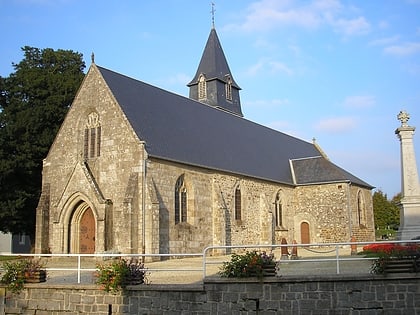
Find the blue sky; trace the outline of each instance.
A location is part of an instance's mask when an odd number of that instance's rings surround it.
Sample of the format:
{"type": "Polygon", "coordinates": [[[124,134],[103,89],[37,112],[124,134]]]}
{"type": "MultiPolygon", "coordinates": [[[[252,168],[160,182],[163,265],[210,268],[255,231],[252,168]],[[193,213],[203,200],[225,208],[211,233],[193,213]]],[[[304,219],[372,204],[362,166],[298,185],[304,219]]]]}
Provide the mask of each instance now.
{"type": "MultiPolygon", "coordinates": [[[[393,131],[401,125],[396,117],[400,110],[406,110],[410,115],[409,125],[420,128],[420,0],[372,0],[368,1],[320,0],[220,0],[215,2],[215,26],[235,81],[240,85],[242,108],[245,118],[308,141],[314,138],[333,162],[386,193],[390,198],[401,190],[399,141],[393,131]]],[[[22,60],[23,56],[20,48],[26,45],[40,48],[69,49],[82,53],[87,66],[90,66],[90,56],[94,51],[96,64],[188,97],[187,83],[193,78],[212,25],[211,2],[204,0],[155,0],[151,1],[123,0],[0,0],[0,27],[2,34],[0,45],[0,76],[8,76],[13,70],[11,65],[22,60]]],[[[414,134],[417,161],[420,155],[420,134],[414,134]]]]}

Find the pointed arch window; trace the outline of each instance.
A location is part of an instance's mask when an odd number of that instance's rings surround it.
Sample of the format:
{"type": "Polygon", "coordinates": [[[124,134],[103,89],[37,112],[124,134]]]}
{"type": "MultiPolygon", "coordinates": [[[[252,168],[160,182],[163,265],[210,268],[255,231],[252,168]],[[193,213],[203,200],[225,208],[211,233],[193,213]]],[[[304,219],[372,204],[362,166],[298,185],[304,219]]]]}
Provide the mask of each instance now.
{"type": "Polygon", "coordinates": [[[358,225],[360,226],[364,226],[366,222],[365,217],[365,205],[362,193],[360,190],[357,195],[357,209],[358,225]]]}
{"type": "Polygon", "coordinates": [[[232,80],[230,76],[229,78],[228,76],[227,81],[225,84],[225,88],[226,98],[228,101],[232,101],[232,80]]]}
{"type": "Polygon", "coordinates": [[[181,175],[178,179],[176,183],[175,190],[175,224],[177,224],[181,222],[187,222],[187,188],[186,188],[183,175],[181,175]]]}
{"type": "Polygon", "coordinates": [[[84,149],[83,151],[85,159],[94,158],[100,156],[101,144],[101,127],[99,119],[99,115],[95,112],[93,112],[88,115],[84,133],[84,149]]]}
{"type": "Polygon", "coordinates": [[[235,220],[241,220],[242,216],[242,204],[241,191],[239,186],[237,187],[236,187],[234,195],[234,208],[235,220]]]}
{"type": "Polygon", "coordinates": [[[282,200],[281,191],[278,191],[275,198],[274,206],[275,226],[279,228],[283,226],[283,207],[282,200]]]}
{"type": "Polygon", "coordinates": [[[207,93],[206,80],[204,75],[202,73],[199,78],[198,85],[198,99],[201,100],[206,99],[207,97],[207,93]]]}

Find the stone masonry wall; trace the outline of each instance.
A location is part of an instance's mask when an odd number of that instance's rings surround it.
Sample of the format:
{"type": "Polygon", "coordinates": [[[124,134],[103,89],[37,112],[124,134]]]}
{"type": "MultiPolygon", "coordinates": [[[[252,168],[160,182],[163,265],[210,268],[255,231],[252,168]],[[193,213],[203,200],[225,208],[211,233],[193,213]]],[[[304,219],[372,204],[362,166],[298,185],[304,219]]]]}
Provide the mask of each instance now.
{"type": "Polygon", "coordinates": [[[374,218],[373,207],[373,200],[370,191],[364,190],[356,186],[352,186],[350,190],[351,196],[351,205],[352,209],[356,209],[352,213],[352,223],[351,227],[352,231],[352,236],[358,241],[370,241],[375,234],[374,218]],[[358,207],[361,207],[360,212],[358,211],[358,207]]]}
{"type": "MultiPolygon", "coordinates": [[[[352,232],[359,231],[359,227],[352,222],[357,220],[355,212],[357,207],[356,192],[361,190],[367,201],[371,200],[369,190],[353,187],[354,192],[349,190],[349,185],[345,183],[304,186],[294,188],[283,185],[202,169],[154,159],[149,159],[147,169],[148,185],[153,185],[153,194],[158,196],[160,217],[160,248],[151,250],[162,253],[201,252],[204,247],[212,245],[277,244],[285,237],[289,244],[294,240],[301,243],[300,225],[303,221],[310,225],[310,243],[341,242],[350,241],[352,232]],[[188,191],[188,219],[186,223],[175,224],[174,211],[174,193],[176,181],[182,175],[188,191]],[[274,226],[274,206],[275,196],[280,190],[282,197],[283,225],[280,230],[274,226]],[[234,192],[236,187],[240,187],[242,200],[242,220],[234,220],[234,192]]],[[[368,219],[364,227],[365,235],[358,240],[362,241],[374,240],[373,220],[368,219]]],[[[372,211],[371,206],[366,212],[372,211]]]]}
{"type": "Polygon", "coordinates": [[[345,242],[350,241],[351,237],[355,236],[357,241],[371,241],[375,239],[372,199],[370,190],[345,183],[334,183],[330,184],[302,186],[296,188],[294,193],[292,202],[294,211],[294,229],[298,232],[293,235],[299,244],[301,240],[299,234],[301,222],[308,222],[310,227],[310,237],[311,243],[338,242],[345,242]],[[363,224],[359,224],[358,213],[358,193],[363,201],[363,224]]]}
{"type": "MultiPolygon", "coordinates": [[[[310,243],[350,241],[349,223],[350,215],[348,208],[347,196],[346,185],[342,184],[326,184],[324,185],[315,185],[298,187],[294,196],[295,214],[296,218],[295,223],[295,229],[300,232],[300,226],[302,222],[308,222],[310,229],[310,243]]],[[[296,236],[297,243],[301,243],[301,235],[296,236]]]]}
{"type": "Polygon", "coordinates": [[[420,313],[420,276],[402,276],[394,277],[337,277],[317,279],[313,278],[285,279],[267,278],[263,281],[247,279],[238,280],[222,279],[207,279],[203,285],[142,285],[130,288],[125,293],[111,294],[98,290],[94,285],[82,286],[63,285],[65,286],[31,285],[19,295],[5,294],[5,290],[0,288],[0,315],[25,314],[47,315],[100,314],[108,315],[113,314],[198,314],[281,314],[285,315],[330,314],[338,315],[361,314],[415,315],[420,313]]]}

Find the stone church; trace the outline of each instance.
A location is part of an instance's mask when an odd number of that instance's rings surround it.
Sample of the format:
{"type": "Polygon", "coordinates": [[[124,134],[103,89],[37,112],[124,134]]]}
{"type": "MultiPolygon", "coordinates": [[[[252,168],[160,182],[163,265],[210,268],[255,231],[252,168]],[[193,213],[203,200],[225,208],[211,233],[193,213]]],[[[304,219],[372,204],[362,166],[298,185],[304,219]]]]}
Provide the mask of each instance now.
{"type": "Polygon", "coordinates": [[[372,186],[331,162],[316,143],[307,142],[250,121],[243,117],[240,99],[240,89],[229,68],[216,31],[213,26],[195,76],[188,84],[189,98],[178,95],[99,66],[92,63],[43,164],[42,194],[37,208],[35,249],[37,253],[99,253],[111,251],[125,253],[197,253],[211,245],[279,244],[284,237],[289,244],[295,239],[299,244],[349,241],[353,235],[360,241],[374,241],[374,224],[372,204],[372,186]]]}

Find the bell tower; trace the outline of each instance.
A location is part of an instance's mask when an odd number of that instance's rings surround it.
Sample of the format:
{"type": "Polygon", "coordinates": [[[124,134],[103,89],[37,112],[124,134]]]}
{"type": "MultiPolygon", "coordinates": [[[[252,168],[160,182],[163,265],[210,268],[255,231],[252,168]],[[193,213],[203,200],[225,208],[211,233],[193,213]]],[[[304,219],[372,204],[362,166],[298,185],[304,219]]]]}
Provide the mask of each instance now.
{"type": "Polygon", "coordinates": [[[239,92],[241,88],[236,83],[232,75],[218,37],[213,23],[213,26],[209,36],[196,73],[191,82],[186,85],[189,87],[189,96],[190,98],[243,117],[241,108],[239,92]]]}

